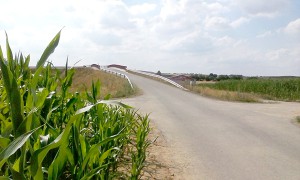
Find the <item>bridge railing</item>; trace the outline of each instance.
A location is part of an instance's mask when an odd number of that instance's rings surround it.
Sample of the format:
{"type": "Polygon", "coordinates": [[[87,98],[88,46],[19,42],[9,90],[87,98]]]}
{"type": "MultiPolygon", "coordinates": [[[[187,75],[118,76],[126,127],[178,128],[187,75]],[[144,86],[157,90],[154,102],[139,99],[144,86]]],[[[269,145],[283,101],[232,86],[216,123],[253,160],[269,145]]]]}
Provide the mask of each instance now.
{"type": "Polygon", "coordinates": [[[107,73],[108,73],[121,77],[126,79],[130,85],[133,90],[133,85],[131,81],[128,77],[127,75],[114,71],[106,68],[106,66],[102,66],[98,69],[99,68],[93,68],[95,69],[103,71],[107,73]]]}
{"type": "Polygon", "coordinates": [[[136,73],[152,77],[160,79],[166,82],[171,84],[176,87],[187,91],[188,90],[179,84],[169,79],[159,75],[154,74],[141,71],[135,70],[129,70],[131,71],[135,73],[136,73]]]}

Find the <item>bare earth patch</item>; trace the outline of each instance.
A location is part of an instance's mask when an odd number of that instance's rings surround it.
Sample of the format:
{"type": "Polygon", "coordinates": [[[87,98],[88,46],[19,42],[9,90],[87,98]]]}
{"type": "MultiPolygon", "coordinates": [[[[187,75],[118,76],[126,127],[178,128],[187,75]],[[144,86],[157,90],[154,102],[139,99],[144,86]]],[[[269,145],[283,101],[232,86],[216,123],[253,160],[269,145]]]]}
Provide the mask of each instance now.
{"type": "MultiPolygon", "coordinates": [[[[204,169],[202,173],[192,171],[193,165],[187,159],[188,155],[180,149],[173,146],[172,143],[167,141],[162,132],[158,129],[153,121],[150,122],[152,130],[149,135],[148,139],[154,141],[148,149],[148,155],[146,161],[146,166],[143,168],[140,179],[145,180],[168,180],[199,179],[200,176],[202,180],[203,179],[207,179],[204,169]]],[[[202,170],[198,169],[200,171],[202,170]]]]}
{"type": "Polygon", "coordinates": [[[176,168],[176,164],[172,159],[172,153],[171,149],[161,131],[157,128],[153,122],[151,124],[152,131],[149,135],[149,139],[153,141],[154,141],[150,146],[148,149],[148,156],[146,160],[146,167],[144,167],[142,174],[142,178],[140,179],[162,179],[167,180],[176,179],[175,175],[180,170],[176,168]]]}

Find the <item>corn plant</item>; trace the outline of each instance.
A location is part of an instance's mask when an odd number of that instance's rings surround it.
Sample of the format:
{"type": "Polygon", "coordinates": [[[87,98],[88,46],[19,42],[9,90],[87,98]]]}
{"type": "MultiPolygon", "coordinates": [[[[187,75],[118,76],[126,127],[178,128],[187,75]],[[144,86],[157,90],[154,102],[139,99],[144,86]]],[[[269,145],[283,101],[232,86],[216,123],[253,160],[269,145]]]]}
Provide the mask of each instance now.
{"type": "Polygon", "coordinates": [[[256,79],[233,80],[227,80],[218,82],[214,84],[201,84],[201,86],[209,87],[214,89],[232,91],[252,93],[258,94],[265,98],[277,100],[292,101],[299,101],[300,99],[300,78],[260,78],[256,79]]]}
{"type": "Polygon", "coordinates": [[[124,177],[134,179],[139,178],[146,158],[146,149],[149,145],[147,137],[150,130],[148,116],[143,117],[123,103],[109,100],[109,95],[101,100],[97,99],[100,91],[100,82],[92,83],[91,92],[70,93],[69,89],[72,84],[72,78],[76,69],[69,69],[67,60],[64,76],[46,60],[54,51],[59,42],[61,32],[58,32],[42,54],[34,69],[29,69],[30,56],[25,57],[20,53],[14,56],[13,55],[6,35],[6,60],[0,46],[0,65],[1,69],[0,86],[0,179],[101,179],[108,179],[124,177]],[[132,157],[131,163],[132,171],[124,172],[119,168],[125,161],[126,157],[132,157]]]}
{"type": "Polygon", "coordinates": [[[134,146],[135,148],[132,153],[132,164],[131,175],[131,179],[136,180],[137,180],[145,164],[144,163],[146,159],[146,150],[151,143],[147,140],[147,137],[150,131],[149,125],[148,116],[144,117],[139,116],[140,120],[140,122],[137,126],[135,133],[136,133],[136,140],[134,146]]]}

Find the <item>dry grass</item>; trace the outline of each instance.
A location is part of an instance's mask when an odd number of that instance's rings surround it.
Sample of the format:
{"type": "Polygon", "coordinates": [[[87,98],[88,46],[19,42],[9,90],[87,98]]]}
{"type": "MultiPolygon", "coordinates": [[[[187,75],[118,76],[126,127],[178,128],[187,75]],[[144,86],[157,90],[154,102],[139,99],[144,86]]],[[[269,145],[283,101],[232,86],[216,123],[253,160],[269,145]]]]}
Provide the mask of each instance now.
{"type": "Polygon", "coordinates": [[[101,84],[101,87],[100,98],[106,97],[105,96],[110,93],[112,98],[126,97],[134,94],[136,91],[131,89],[131,88],[127,80],[123,78],[107,73],[89,68],[76,68],[76,70],[73,79],[73,83],[70,90],[73,92],[77,92],[75,91],[81,92],[85,91],[87,88],[89,92],[93,81],[95,82],[99,80],[101,84]]]}
{"type": "Polygon", "coordinates": [[[222,100],[230,101],[249,102],[261,102],[260,98],[254,95],[249,93],[233,92],[231,91],[217,90],[206,87],[196,86],[192,86],[194,87],[187,87],[188,89],[192,91],[200,94],[204,96],[210,97],[222,100]]]}

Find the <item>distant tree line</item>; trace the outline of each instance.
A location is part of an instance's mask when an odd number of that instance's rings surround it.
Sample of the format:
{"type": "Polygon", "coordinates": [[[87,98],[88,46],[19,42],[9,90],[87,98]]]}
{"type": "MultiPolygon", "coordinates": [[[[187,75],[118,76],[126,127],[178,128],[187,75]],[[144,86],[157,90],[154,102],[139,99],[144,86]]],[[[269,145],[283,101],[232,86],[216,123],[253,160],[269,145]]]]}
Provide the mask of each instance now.
{"type": "Polygon", "coordinates": [[[219,81],[226,80],[230,79],[239,80],[243,79],[243,76],[241,75],[219,75],[211,73],[209,75],[199,74],[191,74],[191,78],[192,78],[197,81],[219,81]]]}

